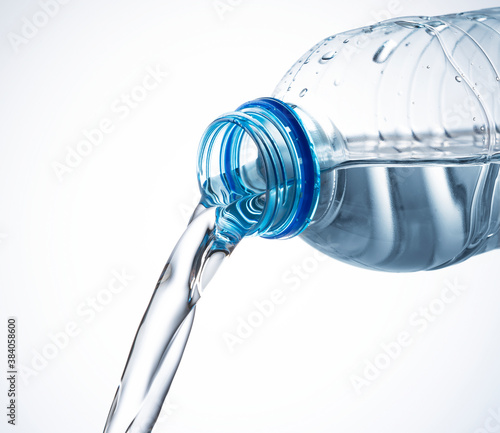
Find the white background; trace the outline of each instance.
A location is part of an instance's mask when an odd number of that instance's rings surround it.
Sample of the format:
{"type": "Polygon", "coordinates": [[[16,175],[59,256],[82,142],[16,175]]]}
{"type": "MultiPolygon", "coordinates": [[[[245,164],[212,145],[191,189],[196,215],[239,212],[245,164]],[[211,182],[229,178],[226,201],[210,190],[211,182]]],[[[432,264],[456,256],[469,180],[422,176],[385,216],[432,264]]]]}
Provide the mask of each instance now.
{"type": "MultiPolygon", "coordinates": [[[[304,51],[328,35],[398,15],[432,15],[495,6],[495,1],[442,1],[380,0],[348,2],[325,0],[290,1],[170,0],[72,1],[60,7],[37,32],[17,45],[11,33],[21,36],[26,20],[42,19],[43,8],[34,0],[4,0],[0,7],[0,205],[0,321],[16,315],[19,328],[19,362],[26,368],[19,382],[18,428],[9,427],[6,416],[0,416],[0,431],[70,433],[101,432],[134,335],[162,267],[186,223],[197,197],[195,165],[198,140],[207,124],[218,115],[256,97],[269,95],[284,73],[304,51]],[[53,167],[84,139],[83,131],[95,128],[107,117],[115,127],[78,165],[59,179],[53,167]],[[150,68],[168,71],[168,76],[155,88],[142,95],[138,89],[150,68]],[[114,270],[133,276],[132,282],[110,298],[106,288],[114,270]],[[116,112],[122,93],[144,96],[128,114],[116,112]],[[68,325],[76,328],[74,337],[61,337],[68,325]],[[91,298],[98,298],[97,311],[89,313],[91,298]],[[59,337],[59,349],[50,338],[59,337]]],[[[500,407],[500,347],[497,336],[500,327],[499,252],[492,252],[446,270],[408,275],[394,275],[361,270],[329,259],[318,261],[312,249],[299,239],[278,242],[251,238],[240,245],[210,285],[199,306],[191,338],[156,432],[406,432],[486,432],[500,425],[491,415],[500,407]],[[407,331],[412,342],[359,394],[351,382],[354,375],[363,376],[365,365],[384,353],[382,346],[407,331]],[[248,337],[231,349],[223,336],[236,333],[240,317],[245,320],[274,289],[282,292],[283,303],[248,337]],[[450,284],[464,292],[422,328],[410,324],[415,312],[433,303],[450,284]],[[302,277],[292,284],[288,278],[299,266],[302,277]]],[[[6,405],[7,381],[0,381],[0,402],[6,405]]],[[[0,347],[5,347],[6,327],[1,325],[0,340],[0,347]]]]}

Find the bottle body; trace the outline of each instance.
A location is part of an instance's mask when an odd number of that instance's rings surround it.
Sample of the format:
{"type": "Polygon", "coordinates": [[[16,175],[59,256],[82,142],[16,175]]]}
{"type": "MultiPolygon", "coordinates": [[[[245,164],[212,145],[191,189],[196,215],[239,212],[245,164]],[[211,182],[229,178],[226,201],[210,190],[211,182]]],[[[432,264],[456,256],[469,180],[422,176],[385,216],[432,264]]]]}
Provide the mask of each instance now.
{"type": "MultiPolygon", "coordinates": [[[[261,198],[264,210],[272,207],[290,210],[287,221],[297,222],[295,230],[288,228],[285,234],[299,235],[307,242],[329,256],[357,266],[392,272],[428,270],[451,265],[479,253],[497,248],[500,222],[500,184],[499,178],[500,138],[500,8],[439,17],[415,17],[396,19],[326,38],[301,57],[285,75],[275,90],[270,110],[289,111],[289,115],[275,121],[272,114],[243,110],[246,117],[260,120],[258,128],[266,138],[259,144],[250,128],[239,125],[258,146],[253,163],[238,157],[245,146],[235,133],[225,132],[219,160],[235,159],[226,169],[219,165],[221,184],[217,193],[206,181],[200,181],[200,189],[216,197],[215,205],[228,204],[237,184],[245,185],[232,198],[237,201],[248,191],[261,198]],[[286,133],[298,124],[304,131],[311,148],[315,177],[314,182],[303,167],[306,147],[299,135],[286,133]],[[304,196],[313,197],[309,213],[295,212],[290,203],[296,203],[304,196]],[[271,147],[284,157],[279,164],[265,156],[271,147]],[[244,172],[253,174],[253,181],[241,180],[244,172]],[[259,182],[267,187],[251,189],[259,182]],[[301,182],[292,181],[296,172],[301,182]]],[[[271,237],[281,237],[278,223],[269,236],[256,217],[251,233],[271,237]]]]}
{"type": "Polygon", "coordinates": [[[498,74],[500,67],[500,9],[433,18],[420,17],[394,20],[325,39],[303,56],[282,79],[273,96],[311,113],[320,111],[324,122],[333,122],[342,142],[325,145],[344,147],[350,154],[348,160],[368,163],[376,157],[378,166],[370,166],[329,169],[336,164],[327,160],[323,164],[320,204],[311,224],[301,235],[311,245],[330,256],[359,266],[388,271],[415,271],[446,266],[498,246],[500,186],[498,182],[498,163],[484,163],[454,166],[445,161],[439,165],[440,154],[450,151],[455,162],[478,154],[491,155],[497,150],[500,101],[498,74]],[[420,152],[427,165],[412,164],[412,157],[420,152]],[[390,164],[401,161],[404,166],[390,164]],[[387,166],[379,165],[385,158],[387,166]]]}

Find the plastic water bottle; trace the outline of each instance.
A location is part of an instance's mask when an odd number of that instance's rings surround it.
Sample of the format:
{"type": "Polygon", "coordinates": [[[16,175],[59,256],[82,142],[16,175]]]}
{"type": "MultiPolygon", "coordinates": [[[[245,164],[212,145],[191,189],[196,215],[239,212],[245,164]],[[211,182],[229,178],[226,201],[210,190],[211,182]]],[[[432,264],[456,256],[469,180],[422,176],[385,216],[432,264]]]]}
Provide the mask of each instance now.
{"type": "Polygon", "coordinates": [[[262,98],[243,104],[235,111],[219,117],[207,129],[200,143],[198,175],[204,206],[219,206],[221,230],[231,235],[255,235],[273,239],[300,236],[307,242],[327,255],[351,264],[373,269],[397,272],[427,270],[448,266],[499,246],[500,210],[499,158],[500,141],[500,7],[478,11],[434,17],[412,17],[395,19],[326,38],[305,53],[282,78],[271,98],[262,98]]]}

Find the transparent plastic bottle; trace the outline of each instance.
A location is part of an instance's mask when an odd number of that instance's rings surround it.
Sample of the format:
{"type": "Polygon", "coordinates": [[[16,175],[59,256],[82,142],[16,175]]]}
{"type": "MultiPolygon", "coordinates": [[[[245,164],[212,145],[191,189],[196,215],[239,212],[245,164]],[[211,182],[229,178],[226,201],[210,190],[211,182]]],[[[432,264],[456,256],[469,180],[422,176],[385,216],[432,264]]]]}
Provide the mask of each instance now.
{"type": "Polygon", "coordinates": [[[500,210],[499,159],[500,141],[500,7],[486,10],[435,17],[413,17],[399,18],[326,38],[308,51],[287,72],[270,98],[263,98],[243,104],[236,111],[219,117],[207,129],[200,143],[198,173],[203,205],[219,207],[221,230],[232,236],[257,235],[267,238],[286,238],[298,235],[323,253],[345,262],[372,269],[397,272],[427,270],[448,266],[499,246],[500,210]]]}

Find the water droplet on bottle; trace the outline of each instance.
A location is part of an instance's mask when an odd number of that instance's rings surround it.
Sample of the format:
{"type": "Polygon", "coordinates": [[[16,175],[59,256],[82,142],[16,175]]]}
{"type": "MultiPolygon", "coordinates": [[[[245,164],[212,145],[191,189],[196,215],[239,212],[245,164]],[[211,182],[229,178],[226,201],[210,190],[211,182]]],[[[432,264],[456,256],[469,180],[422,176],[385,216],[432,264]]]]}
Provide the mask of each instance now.
{"type": "Polygon", "coordinates": [[[349,39],[346,39],[342,42],[345,44],[349,42],[349,39]]]}
{"type": "Polygon", "coordinates": [[[337,79],[335,79],[334,82],[334,86],[339,86],[341,84],[341,80],[337,79]]]}
{"type": "Polygon", "coordinates": [[[412,29],[417,28],[421,28],[424,26],[422,25],[417,23],[406,21],[396,21],[395,24],[399,25],[399,26],[412,29]]]}
{"type": "Polygon", "coordinates": [[[500,77],[497,76],[496,79],[496,81],[500,81],[500,77]]]}
{"type": "Polygon", "coordinates": [[[433,27],[432,33],[433,35],[437,33],[435,32],[443,32],[448,26],[449,25],[444,22],[439,20],[435,20],[435,21],[428,22],[427,25],[433,27]]]}
{"type": "Polygon", "coordinates": [[[302,89],[302,90],[299,95],[299,97],[303,97],[307,92],[308,90],[309,89],[306,88],[302,89]]]}
{"type": "Polygon", "coordinates": [[[476,117],[472,117],[474,118],[471,120],[476,121],[476,117]]]}
{"type": "Polygon", "coordinates": [[[332,59],[337,53],[337,51],[331,51],[329,52],[328,52],[322,56],[319,62],[321,63],[325,63],[332,59]]]}
{"type": "Polygon", "coordinates": [[[430,65],[427,65],[426,68],[429,69],[431,68],[430,65]]]}
{"type": "Polygon", "coordinates": [[[382,63],[386,61],[391,55],[394,51],[397,46],[397,44],[394,40],[390,39],[381,45],[376,52],[373,57],[373,61],[377,63],[382,63]]]}
{"type": "Polygon", "coordinates": [[[460,83],[461,81],[462,83],[462,78],[461,77],[457,75],[456,77],[455,75],[455,80],[460,83]]]}
{"type": "Polygon", "coordinates": [[[471,19],[474,20],[481,22],[486,20],[487,18],[487,16],[485,15],[474,15],[476,16],[471,16],[471,19]]]}

